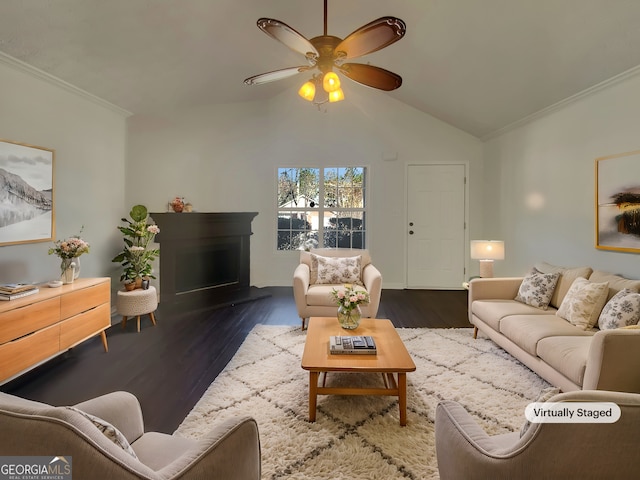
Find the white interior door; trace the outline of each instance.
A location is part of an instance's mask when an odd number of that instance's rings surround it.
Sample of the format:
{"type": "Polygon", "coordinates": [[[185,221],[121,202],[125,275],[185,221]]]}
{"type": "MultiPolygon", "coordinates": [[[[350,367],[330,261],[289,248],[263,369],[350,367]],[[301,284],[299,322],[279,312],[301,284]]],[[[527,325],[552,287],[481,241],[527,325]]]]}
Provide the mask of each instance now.
{"type": "Polygon", "coordinates": [[[407,222],[408,239],[407,284],[409,288],[436,288],[440,289],[459,288],[464,280],[465,250],[465,165],[417,165],[408,167],[408,209],[407,222]]]}

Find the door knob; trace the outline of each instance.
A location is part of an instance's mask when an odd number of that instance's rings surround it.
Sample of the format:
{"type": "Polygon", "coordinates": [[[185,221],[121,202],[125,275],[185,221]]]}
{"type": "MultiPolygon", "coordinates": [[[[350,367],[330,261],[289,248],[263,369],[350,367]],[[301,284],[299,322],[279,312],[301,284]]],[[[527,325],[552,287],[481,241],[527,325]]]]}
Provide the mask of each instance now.
{"type": "Polygon", "coordinates": [[[413,226],[414,224],[415,223],[411,222],[410,221],[409,226],[413,226]]]}
{"type": "Polygon", "coordinates": [[[411,229],[409,232],[410,235],[413,235],[414,233],[413,229],[412,231],[411,229]]]}

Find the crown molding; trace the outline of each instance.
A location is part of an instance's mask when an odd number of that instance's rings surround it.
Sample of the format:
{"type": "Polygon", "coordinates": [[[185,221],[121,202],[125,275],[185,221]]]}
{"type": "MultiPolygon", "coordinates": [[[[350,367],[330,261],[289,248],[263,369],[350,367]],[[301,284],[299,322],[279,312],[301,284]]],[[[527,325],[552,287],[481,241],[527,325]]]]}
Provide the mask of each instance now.
{"type": "Polygon", "coordinates": [[[640,74],[640,65],[639,65],[584,90],[523,118],[497,130],[481,137],[480,140],[484,142],[502,135],[517,128],[532,122],[551,113],[564,108],[582,99],[592,95],[635,76],[640,74]]]}
{"type": "Polygon", "coordinates": [[[111,103],[71,84],[50,74],[28,64],[4,53],[0,51],[0,64],[6,65],[14,69],[32,76],[92,102],[100,106],[110,110],[124,117],[128,117],[134,114],[129,111],[111,103]]]}

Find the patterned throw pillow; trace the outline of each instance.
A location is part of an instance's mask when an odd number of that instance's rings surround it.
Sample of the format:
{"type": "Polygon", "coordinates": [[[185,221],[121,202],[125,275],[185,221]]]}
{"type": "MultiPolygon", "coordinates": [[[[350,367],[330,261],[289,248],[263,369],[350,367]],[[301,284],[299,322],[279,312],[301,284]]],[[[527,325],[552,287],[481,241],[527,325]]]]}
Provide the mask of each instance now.
{"type": "Polygon", "coordinates": [[[608,282],[599,283],[595,283],[583,278],[577,278],[573,283],[562,302],[556,314],[556,315],[585,330],[591,329],[597,323],[601,312],[607,300],[609,289],[608,282]]]}
{"type": "Polygon", "coordinates": [[[629,289],[623,289],[616,294],[606,303],[598,319],[598,325],[601,330],[618,328],[635,325],[640,322],[640,294],[629,289]]]}
{"type": "Polygon", "coordinates": [[[553,295],[554,290],[560,276],[560,272],[545,274],[534,268],[524,279],[520,286],[515,300],[532,306],[546,310],[553,295]]]}
{"type": "MultiPolygon", "coordinates": [[[[560,393],[560,389],[555,387],[550,387],[541,391],[537,399],[532,403],[544,403],[550,400],[551,398],[560,393]]],[[[521,438],[531,426],[531,422],[527,419],[521,428],[520,433],[521,438]]]]}
{"type": "Polygon", "coordinates": [[[68,409],[76,412],[83,416],[93,423],[108,439],[128,453],[134,458],[138,459],[137,455],[125,437],[116,427],[102,419],[74,407],[65,407],[68,409]]]}
{"type": "Polygon", "coordinates": [[[347,257],[325,257],[311,253],[311,277],[315,279],[315,284],[351,284],[362,285],[361,276],[361,256],[347,257]]]}

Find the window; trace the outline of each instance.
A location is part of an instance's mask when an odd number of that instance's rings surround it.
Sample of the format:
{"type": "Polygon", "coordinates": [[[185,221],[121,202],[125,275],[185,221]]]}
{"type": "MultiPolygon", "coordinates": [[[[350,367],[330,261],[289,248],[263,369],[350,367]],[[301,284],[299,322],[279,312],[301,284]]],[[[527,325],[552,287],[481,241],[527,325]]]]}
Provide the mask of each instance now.
{"type": "Polygon", "coordinates": [[[277,250],[294,250],[320,247],[337,248],[365,248],[365,187],[366,167],[333,167],[331,168],[279,168],[277,182],[278,209],[277,228],[277,250]]]}

